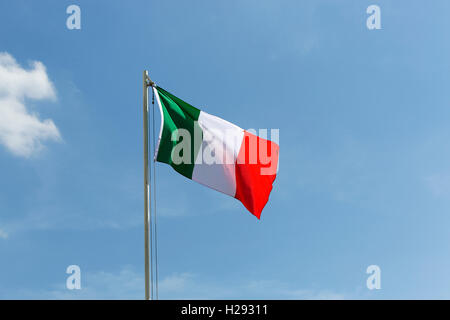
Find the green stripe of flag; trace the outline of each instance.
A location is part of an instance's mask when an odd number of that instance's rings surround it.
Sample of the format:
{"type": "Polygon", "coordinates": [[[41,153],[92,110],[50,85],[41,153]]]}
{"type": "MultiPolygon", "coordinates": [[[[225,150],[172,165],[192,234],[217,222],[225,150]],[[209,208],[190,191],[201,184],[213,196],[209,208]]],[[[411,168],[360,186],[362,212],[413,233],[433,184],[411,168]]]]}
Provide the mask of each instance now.
{"type": "Polygon", "coordinates": [[[197,122],[201,111],[163,89],[159,87],[156,87],[161,104],[164,122],[156,160],[171,165],[176,171],[190,179],[192,179],[193,172],[195,163],[195,159],[200,148],[202,139],[197,139],[196,143],[194,146],[195,135],[201,135],[198,137],[202,138],[202,131],[197,122]],[[184,129],[190,132],[190,144],[191,148],[190,157],[190,163],[183,163],[177,164],[172,162],[172,152],[176,145],[183,142],[182,136],[179,141],[172,141],[173,133],[176,137],[178,129],[184,129]]]}

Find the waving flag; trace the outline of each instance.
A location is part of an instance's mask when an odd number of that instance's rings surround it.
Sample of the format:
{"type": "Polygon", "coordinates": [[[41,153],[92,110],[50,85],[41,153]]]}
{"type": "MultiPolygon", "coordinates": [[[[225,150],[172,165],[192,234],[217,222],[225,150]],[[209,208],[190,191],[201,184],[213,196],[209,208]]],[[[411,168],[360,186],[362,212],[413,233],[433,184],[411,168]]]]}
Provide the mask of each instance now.
{"type": "Polygon", "coordinates": [[[247,209],[259,219],[262,211],[268,200],[277,173],[279,146],[275,143],[257,136],[229,122],[200,110],[159,87],[155,85],[153,89],[161,114],[161,128],[155,157],[157,161],[169,164],[179,173],[190,179],[240,200],[247,209]]]}

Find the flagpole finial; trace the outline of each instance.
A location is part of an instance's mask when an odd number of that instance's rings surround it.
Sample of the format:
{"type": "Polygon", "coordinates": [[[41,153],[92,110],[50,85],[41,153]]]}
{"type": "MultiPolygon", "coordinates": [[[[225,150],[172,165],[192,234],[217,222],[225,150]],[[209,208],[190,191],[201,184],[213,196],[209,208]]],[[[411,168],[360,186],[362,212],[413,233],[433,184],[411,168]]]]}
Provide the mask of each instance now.
{"type": "Polygon", "coordinates": [[[154,87],[156,85],[154,81],[151,80],[148,74],[148,71],[147,70],[143,71],[145,72],[145,80],[147,87],[154,87]]]}

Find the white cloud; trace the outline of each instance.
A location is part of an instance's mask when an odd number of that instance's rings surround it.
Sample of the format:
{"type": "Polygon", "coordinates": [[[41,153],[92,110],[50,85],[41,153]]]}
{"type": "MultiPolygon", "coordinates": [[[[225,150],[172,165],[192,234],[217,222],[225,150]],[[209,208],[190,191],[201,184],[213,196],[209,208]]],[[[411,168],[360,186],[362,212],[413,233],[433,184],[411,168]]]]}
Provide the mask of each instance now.
{"type": "Polygon", "coordinates": [[[29,71],[22,68],[11,55],[5,52],[0,52],[0,144],[2,144],[10,151],[14,154],[19,156],[28,157],[37,152],[43,147],[42,142],[46,140],[50,140],[59,141],[61,137],[58,129],[51,119],[40,120],[37,113],[30,112],[25,104],[26,99],[42,100],[47,99],[52,100],[56,100],[56,92],[52,84],[47,75],[45,66],[40,62],[36,61],[32,62],[29,71]]]}
{"type": "Polygon", "coordinates": [[[259,281],[253,281],[244,286],[240,291],[243,291],[247,293],[250,299],[279,299],[312,300],[340,300],[345,299],[345,295],[328,290],[320,290],[302,289],[294,288],[286,283],[278,281],[257,280],[259,281]]]}
{"type": "Polygon", "coordinates": [[[12,293],[8,290],[9,294],[0,295],[1,298],[34,299],[56,299],[61,300],[84,299],[90,300],[97,299],[142,299],[144,291],[144,278],[142,274],[137,272],[130,266],[126,266],[115,273],[102,271],[98,272],[86,272],[82,265],[81,268],[81,289],[77,290],[70,290],[66,288],[66,279],[62,278],[58,284],[54,284],[51,288],[39,290],[22,289],[12,293]]]}
{"type": "Polygon", "coordinates": [[[7,234],[4,230],[0,229],[0,238],[7,239],[8,237],[8,232],[7,234]]]}
{"type": "Polygon", "coordinates": [[[177,292],[184,291],[186,287],[189,283],[194,277],[194,275],[190,273],[180,273],[182,274],[175,273],[165,278],[160,282],[159,287],[164,291],[169,292],[167,293],[173,292],[177,292]]]}
{"type": "MultiPolygon", "coordinates": [[[[174,273],[163,278],[159,282],[159,299],[166,299],[272,299],[343,299],[347,296],[328,290],[314,290],[293,288],[290,284],[275,280],[271,280],[218,282],[208,279],[200,279],[198,275],[187,272],[182,273],[174,273]]],[[[144,293],[144,275],[141,269],[138,273],[133,266],[126,266],[115,272],[84,272],[81,266],[81,290],[69,290],[65,288],[65,279],[61,279],[60,283],[44,290],[20,290],[13,293],[9,290],[3,296],[0,289],[0,298],[37,299],[143,299],[144,293]]]]}

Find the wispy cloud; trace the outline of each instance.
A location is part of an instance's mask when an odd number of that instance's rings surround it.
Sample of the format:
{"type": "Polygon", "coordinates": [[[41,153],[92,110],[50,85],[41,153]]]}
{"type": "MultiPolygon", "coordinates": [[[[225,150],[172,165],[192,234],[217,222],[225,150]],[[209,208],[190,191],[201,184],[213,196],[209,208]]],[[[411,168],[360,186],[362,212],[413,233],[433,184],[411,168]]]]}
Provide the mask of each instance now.
{"type": "Polygon", "coordinates": [[[275,281],[259,280],[257,281],[252,281],[243,288],[248,293],[251,298],[258,299],[284,299],[307,300],[340,300],[345,299],[345,295],[341,293],[337,293],[331,290],[326,289],[324,290],[318,290],[295,288],[288,284],[280,281],[275,281]]]}
{"type": "Polygon", "coordinates": [[[0,143],[4,145],[9,151],[18,156],[28,157],[42,149],[42,142],[46,140],[52,140],[57,141],[61,139],[59,130],[51,119],[40,120],[38,114],[30,112],[25,103],[25,99],[42,100],[46,99],[51,100],[56,100],[56,93],[53,84],[49,79],[45,67],[41,62],[35,61],[31,63],[31,69],[27,70],[21,67],[9,53],[3,52],[0,55],[0,143]]]}
{"type": "Polygon", "coordinates": [[[4,230],[0,229],[0,238],[5,239],[9,238],[8,237],[8,232],[7,234],[4,230]]]}
{"type": "Polygon", "coordinates": [[[81,290],[70,290],[66,288],[66,279],[62,277],[60,283],[52,285],[50,288],[40,290],[24,289],[14,292],[12,297],[5,294],[1,298],[36,299],[54,299],[58,300],[75,299],[141,299],[144,291],[144,276],[137,272],[130,266],[126,266],[116,273],[103,271],[91,273],[82,271],[85,270],[81,267],[81,290]]]}
{"type": "MultiPolygon", "coordinates": [[[[159,299],[320,299],[344,299],[345,295],[329,290],[312,290],[295,288],[290,284],[279,281],[270,280],[219,282],[203,279],[199,275],[188,272],[170,274],[159,281],[159,299]]],[[[16,292],[14,297],[4,295],[4,298],[39,299],[142,299],[144,291],[144,279],[143,272],[137,272],[133,266],[126,266],[117,272],[104,272],[84,273],[82,267],[81,274],[82,289],[78,290],[69,290],[65,288],[65,279],[61,279],[61,283],[57,284],[46,290],[23,290],[16,292]]]]}

